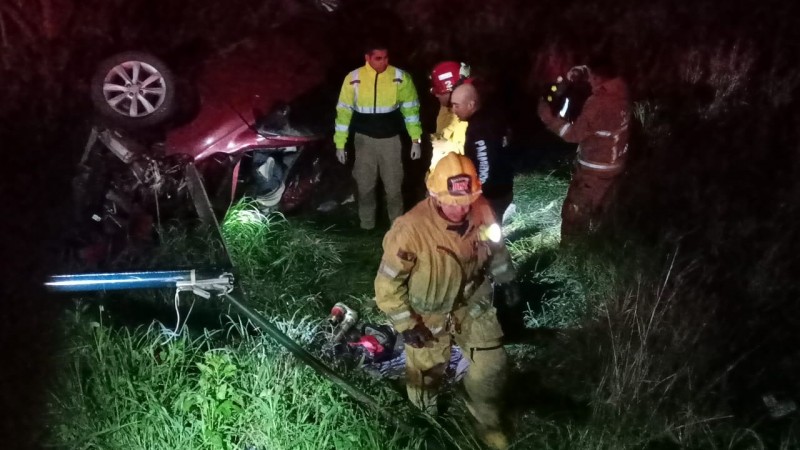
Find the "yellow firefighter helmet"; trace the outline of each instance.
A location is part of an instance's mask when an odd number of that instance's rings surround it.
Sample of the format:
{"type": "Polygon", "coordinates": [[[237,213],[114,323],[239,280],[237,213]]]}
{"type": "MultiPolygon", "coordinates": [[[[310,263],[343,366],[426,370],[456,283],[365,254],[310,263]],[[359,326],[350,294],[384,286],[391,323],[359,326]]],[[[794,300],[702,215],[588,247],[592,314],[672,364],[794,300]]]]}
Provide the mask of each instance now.
{"type": "Polygon", "coordinates": [[[474,165],[468,157],[451,152],[439,160],[433,171],[429,175],[426,182],[428,190],[431,196],[443,204],[456,205],[468,205],[474,202],[481,194],[481,185],[474,165]]]}

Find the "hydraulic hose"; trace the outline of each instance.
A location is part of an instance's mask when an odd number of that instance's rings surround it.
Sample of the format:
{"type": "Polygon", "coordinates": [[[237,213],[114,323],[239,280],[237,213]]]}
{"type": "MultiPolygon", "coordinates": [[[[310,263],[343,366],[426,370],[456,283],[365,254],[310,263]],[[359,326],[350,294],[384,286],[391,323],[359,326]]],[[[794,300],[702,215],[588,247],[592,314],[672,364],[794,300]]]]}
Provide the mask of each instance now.
{"type": "Polygon", "coordinates": [[[391,414],[379,405],[375,399],[361,391],[342,377],[284,333],[262,315],[247,306],[231,294],[227,293],[222,295],[241,313],[260,329],[266,333],[300,360],[321,375],[327,378],[342,389],[359,402],[371,408],[395,425],[405,431],[410,431],[410,427],[396,416],[391,414]]]}

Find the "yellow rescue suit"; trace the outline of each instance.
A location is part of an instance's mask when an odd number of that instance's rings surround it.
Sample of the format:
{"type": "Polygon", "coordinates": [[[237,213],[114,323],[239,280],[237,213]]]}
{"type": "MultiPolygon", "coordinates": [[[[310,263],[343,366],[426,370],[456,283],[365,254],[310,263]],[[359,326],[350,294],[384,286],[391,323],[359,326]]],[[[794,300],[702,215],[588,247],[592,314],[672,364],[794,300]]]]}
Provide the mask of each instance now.
{"type": "Polygon", "coordinates": [[[395,328],[402,333],[422,322],[436,338],[421,349],[406,345],[407,389],[410,401],[429,413],[436,413],[437,389],[449,361],[451,341],[455,341],[463,350],[471,365],[464,382],[468,397],[468,409],[482,426],[491,429],[499,428],[499,401],[506,374],[506,353],[501,344],[502,332],[492,305],[490,275],[498,284],[513,281],[515,274],[508,251],[502,243],[494,244],[481,240],[481,230],[495,221],[487,200],[480,196],[473,204],[464,222],[456,225],[441,216],[434,198],[427,198],[396,220],[383,241],[384,252],[375,283],[377,306],[389,316],[395,328]]]}

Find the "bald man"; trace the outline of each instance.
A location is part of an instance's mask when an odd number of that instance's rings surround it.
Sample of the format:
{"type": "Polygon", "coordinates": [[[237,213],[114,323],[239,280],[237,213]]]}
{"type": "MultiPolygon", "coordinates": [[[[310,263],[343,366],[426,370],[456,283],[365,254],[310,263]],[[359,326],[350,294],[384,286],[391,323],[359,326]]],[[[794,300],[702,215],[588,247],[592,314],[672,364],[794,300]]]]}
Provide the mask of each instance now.
{"type": "Polygon", "coordinates": [[[461,120],[468,122],[464,150],[464,154],[470,158],[477,169],[479,178],[481,182],[484,196],[489,202],[498,221],[501,222],[505,211],[513,199],[513,171],[510,150],[507,146],[507,140],[506,136],[507,128],[502,115],[497,111],[484,108],[478,90],[472,84],[462,84],[453,91],[451,101],[453,113],[461,120]]]}

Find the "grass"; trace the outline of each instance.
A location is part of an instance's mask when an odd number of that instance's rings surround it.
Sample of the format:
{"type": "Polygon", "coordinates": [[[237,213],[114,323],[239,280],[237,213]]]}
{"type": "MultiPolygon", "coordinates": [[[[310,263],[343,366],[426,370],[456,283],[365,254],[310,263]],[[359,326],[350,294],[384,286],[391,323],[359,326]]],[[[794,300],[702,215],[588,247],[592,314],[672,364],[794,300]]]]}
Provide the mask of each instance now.
{"type": "MultiPolygon", "coordinates": [[[[566,181],[544,173],[517,177],[517,212],[505,228],[513,258],[522,271],[522,286],[535,287],[540,298],[529,297],[524,319],[529,330],[556,330],[537,342],[509,346],[514,368],[509,408],[516,448],[556,449],[713,448],[766,448],[768,441],[756,432],[737,424],[731,411],[712,401],[726,375],[716,365],[686,356],[686,350],[703,348],[706,331],[702,315],[685,317],[677,292],[689,277],[674,266],[675,258],[667,260],[656,278],[645,277],[645,267],[632,258],[626,272],[617,257],[586,244],[564,250],[558,247],[558,203],[563,198],[566,181]]],[[[60,358],[64,373],[52,390],[50,443],[57,448],[340,449],[372,448],[391,449],[436,448],[480,449],[470,430],[469,419],[456,391],[444,393],[451,404],[446,415],[431,423],[423,418],[412,436],[392,428],[379,415],[359,405],[264,336],[250,332],[234,320],[224,330],[174,334],[157,325],[133,328],[111,326],[83,311],[70,316],[65,350],[60,358]]],[[[245,202],[230,211],[223,228],[240,279],[253,306],[267,314],[286,333],[324,359],[317,347],[324,334],[323,320],[331,303],[343,299],[372,319],[383,320],[374,307],[370,289],[381,236],[368,234],[353,237],[322,222],[289,221],[278,215],[265,216],[245,202]],[[363,279],[327,292],[325,286],[336,286],[344,264],[351,280],[363,279]]],[[[415,417],[400,388],[353,370],[347,378],[402,417],[415,417]]],[[[792,448],[791,433],[777,439],[778,448],[792,448]]]]}
{"type": "Polygon", "coordinates": [[[288,221],[277,213],[265,217],[252,203],[241,202],[229,211],[222,226],[222,232],[242,283],[242,288],[246,296],[261,310],[299,311],[304,314],[320,312],[319,300],[297,302],[294,297],[320,294],[322,283],[341,269],[341,260],[338,249],[328,237],[298,223],[288,221]]]}
{"type": "MultiPolygon", "coordinates": [[[[224,330],[214,332],[185,328],[175,335],[171,323],[154,322],[148,327],[119,327],[119,321],[109,322],[102,306],[97,317],[86,304],[69,317],[66,351],[59,357],[65,374],[52,389],[51,445],[61,448],[224,448],[281,449],[420,448],[421,441],[447,442],[451,433],[461,433],[459,449],[478,448],[467,430],[464,407],[456,407],[442,421],[451,425],[446,430],[434,421],[425,427],[431,431],[405,435],[390,427],[382,416],[367,410],[303,364],[293,359],[285,349],[240,323],[229,323],[224,330]]],[[[324,359],[317,344],[324,338],[324,322],[330,305],[339,294],[320,295],[321,286],[337,276],[341,262],[338,249],[310,224],[289,222],[280,215],[264,215],[245,201],[231,210],[222,227],[241,283],[252,306],[266,314],[282,331],[324,359]]],[[[416,416],[395,386],[379,383],[359,371],[348,374],[351,380],[397,415],[416,416]]],[[[372,303],[371,295],[348,286],[338,292],[351,292],[349,303],[364,309],[372,303]]],[[[168,233],[168,242],[183,250],[188,239],[168,233]]],[[[376,234],[362,239],[373,253],[381,237],[376,234]]],[[[130,294],[131,302],[150,296],[134,293],[130,294]]],[[[163,295],[161,304],[171,302],[170,294],[163,295]]],[[[198,320],[196,311],[188,320],[190,325],[198,320]]],[[[370,279],[374,270],[362,270],[370,279]]],[[[189,305],[183,304],[184,321],[189,305]]],[[[112,308],[111,315],[125,312],[112,308]]],[[[170,314],[170,304],[161,311],[170,314]]]]}
{"type": "Polygon", "coordinates": [[[353,405],[351,399],[306,367],[292,359],[265,337],[242,334],[240,325],[228,329],[238,337],[232,341],[218,332],[208,332],[196,338],[184,334],[176,339],[166,339],[158,327],[116,330],[103,325],[77,321],[69,334],[69,342],[75,344],[61,356],[67,375],[59,379],[63,383],[51,396],[51,409],[58,412],[51,434],[57,448],[149,449],[187,448],[198,449],[284,449],[415,448],[417,444],[389,429],[368,412],[353,405]]]}

